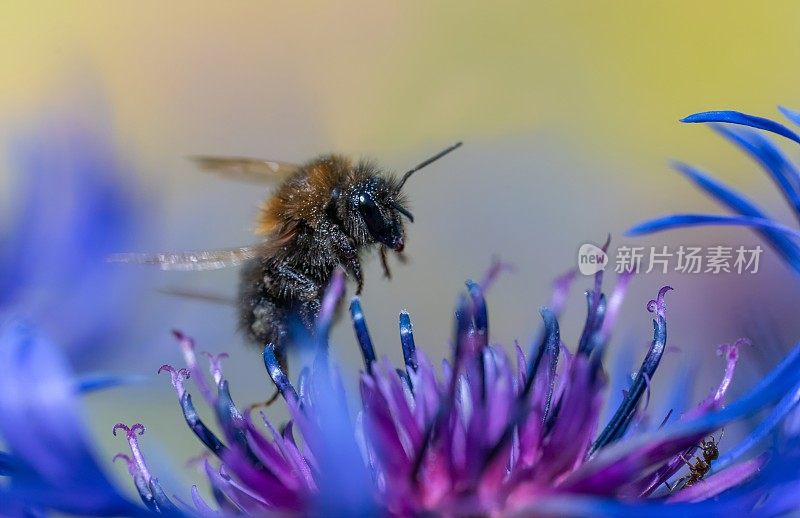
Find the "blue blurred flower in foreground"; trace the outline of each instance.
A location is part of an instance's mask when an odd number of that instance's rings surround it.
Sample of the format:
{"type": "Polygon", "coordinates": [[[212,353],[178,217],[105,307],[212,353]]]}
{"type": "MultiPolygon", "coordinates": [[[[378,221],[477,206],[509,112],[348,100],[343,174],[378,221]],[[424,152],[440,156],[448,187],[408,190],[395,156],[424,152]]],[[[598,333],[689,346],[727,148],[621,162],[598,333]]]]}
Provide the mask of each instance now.
{"type": "Polygon", "coordinates": [[[76,124],[62,123],[42,125],[8,143],[12,182],[0,232],[0,318],[15,315],[34,321],[69,351],[73,362],[96,363],[103,354],[111,352],[126,326],[133,325],[128,309],[137,287],[130,274],[105,263],[111,252],[130,246],[138,234],[144,212],[141,192],[128,182],[133,176],[106,139],[76,124]],[[110,296],[121,292],[128,293],[128,297],[110,296]]]}
{"type": "Polygon", "coordinates": [[[134,325],[128,310],[135,290],[132,277],[105,264],[105,257],[136,237],[141,220],[141,193],[125,182],[130,174],[105,139],[73,123],[43,125],[9,143],[11,180],[0,228],[0,363],[3,374],[0,378],[0,450],[0,516],[35,516],[48,509],[77,514],[134,514],[140,509],[122,497],[94,459],[75,395],[129,381],[135,378],[107,375],[72,376],[56,343],[68,353],[71,364],[86,368],[97,364],[104,354],[111,354],[129,326],[134,325]],[[112,296],[123,291],[127,297],[112,296]]]}
{"type": "MultiPolygon", "coordinates": [[[[674,166],[701,189],[736,215],[684,214],[669,215],[639,224],[628,231],[628,235],[640,235],[674,228],[707,225],[733,225],[753,227],[784,259],[790,267],[800,274],[800,246],[797,242],[800,231],[777,222],[748,198],[690,165],[678,163],[674,166]]],[[[764,118],[733,111],[710,111],[691,115],[681,120],[687,123],[710,123],[712,128],[752,157],[765,171],[779,188],[796,217],[800,222],[800,170],[781,150],[774,142],[759,132],[764,131],[786,138],[800,144],[800,135],[780,123],[764,118]]],[[[793,123],[800,125],[800,113],[781,107],[781,112],[793,123]]]]}
{"type": "MultiPolygon", "coordinates": [[[[561,303],[542,309],[544,333],[526,355],[517,345],[514,362],[500,346],[489,344],[489,322],[482,288],[472,281],[457,305],[453,357],[443,363],[441,377],[425,354],[416,347],[408,313],[400,313],[400,333],[405,365],[397,370],[387,359],[377,360],[358,298],[351,301],[351,316],[366,368],[360,379],[361,403],[352,421],[338,370],[330,363],[327,335],[334,309],[343,292],[343,275],[337,274],[327,292],[315,334],[316,360],[300,374],[299,385],[293,387],[269,345],[264,352],[265,366],[287,404],[292,419],[277,430],[262,414],[261,424],[235,406],[218,357],[210,356],[211,386],[199,368],[192,340],[178,333],[188,368],[161,367],[170,373],[186,422],[216,462],[206,457],[204,467],[217,509],[230,514],[354,516],[471,515],[528,514],[671,514],[677,512],[735,512],[758,508],[769,514],[783,510],[770,495],[773,477],[786,475],[783,458],[768,460],[765,454],[747,458],[760,438],[774,430],[800,396],[800,346],[745,396],[726,407],[722,404],[737,365],[739,342],[719,348],[726,364],[718,389],[693,408],[678,408],[651,421],[647,413],[650,385],[667,344],[666,286],[646,306],[654,315],[654,336],[643,361],[609,423],[599,427],[606,380],[602,359],[629,277],[622,276],[609,299],[601,293],[602,271],[587,294],[588,316],[577,348],[571,353],[560,339],[557,317],[561,303]],[[713,474],[690,486],[680,482],[672,493],[664,483],[678,478],[702,439],[728,423],[774,406],[773,411],[754,433],[713,463],[713,474]],[[203,422],[184,383],[190,376],[214,414],[223,436],[219,437],[203,422]]],[[[177,505],[156,490],[138,442],[144,426],[118,424],[113,431],[125,430],[133,455],[125,457],[143,500],[152,510],[210,515],[217,512],[192,488],[192,504],[177,505]]],[[[571,276],[559,281],[553,301],[563,301],[571,276]]],[[[688,389],[682,385],[674,389],[685,395],[688,389]]]]}
{"type": "Polygon", "coordinates": [[[0,436],[8,453],[0,453],[0,516],[38,516],[48,509],[79,515],[140,515],[140,508],[125,498],[107,477],[92,453],[92,447],[76,397],[81,388],[73,378],[60,351],[31,326],[12,320],[0,327],[0,363],[3,367],[3,374],[0,378],[0,436]]]}

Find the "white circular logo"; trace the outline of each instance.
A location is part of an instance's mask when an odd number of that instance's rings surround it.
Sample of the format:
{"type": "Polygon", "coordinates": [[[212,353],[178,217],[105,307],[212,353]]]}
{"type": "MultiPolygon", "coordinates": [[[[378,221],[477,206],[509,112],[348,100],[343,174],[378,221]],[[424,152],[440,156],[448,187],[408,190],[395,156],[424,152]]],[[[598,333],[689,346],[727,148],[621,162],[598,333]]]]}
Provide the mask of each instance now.
{"type": "Polygon", "coordinates": [[[607,254],[600,248],[592,244],[588,243],[583,245],[579,248],[578,255],[578,268],[581,274],[586,275],[593,275],[599,271],[604,270],[609,261],[607,254]]]}

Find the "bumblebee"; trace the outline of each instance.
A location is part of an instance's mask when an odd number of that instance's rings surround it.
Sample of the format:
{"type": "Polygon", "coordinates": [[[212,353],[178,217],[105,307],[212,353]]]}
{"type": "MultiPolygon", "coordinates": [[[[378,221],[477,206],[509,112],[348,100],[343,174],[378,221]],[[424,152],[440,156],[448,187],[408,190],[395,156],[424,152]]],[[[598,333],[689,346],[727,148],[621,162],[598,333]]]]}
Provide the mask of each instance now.
{"type": "Polygon", "coordinates": [[[307,328],[311,329],[320,309],[322,295],[335,269],[341,266],[356,283],[356,294],[361,293],[364,284],[361,259],[368,251],[378,248],[385,276],[390,277],[387,254],[392,251],[402,259],[406,240],[405,221],[414,222],[402,189],[413,174],[461,146],[459,141],[399,176],[387,173],[368,160],[355,161],[338,154],[322,155],[302,165],[247,158],[200,156],[193,159],[201,168],[234,178],[280,183],[262,205],[256,224],[257,243],[251,246],[217,250],[153,254],[117,254],[112,260],[155,265],[165,270],[210,270],[241,265],[239,292],[237,302],[240,327],[249,341],[260,347],[272,344],[281,357],[289,332],[288,319],[296,314],[307,328]]]}

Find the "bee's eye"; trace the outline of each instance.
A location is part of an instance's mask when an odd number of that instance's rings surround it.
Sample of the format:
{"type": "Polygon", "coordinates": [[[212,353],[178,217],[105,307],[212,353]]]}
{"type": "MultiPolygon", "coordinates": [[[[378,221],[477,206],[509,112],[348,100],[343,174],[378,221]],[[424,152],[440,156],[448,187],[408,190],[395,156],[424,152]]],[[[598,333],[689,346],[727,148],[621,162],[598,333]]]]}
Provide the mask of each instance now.
{"type": "Polygon", "coordinates": [[[378,206],[372,196],[368,193],[358,194],[358,208],[368,228],[373,235],[379,235],[384,229],[385,223],[378,206]]]}

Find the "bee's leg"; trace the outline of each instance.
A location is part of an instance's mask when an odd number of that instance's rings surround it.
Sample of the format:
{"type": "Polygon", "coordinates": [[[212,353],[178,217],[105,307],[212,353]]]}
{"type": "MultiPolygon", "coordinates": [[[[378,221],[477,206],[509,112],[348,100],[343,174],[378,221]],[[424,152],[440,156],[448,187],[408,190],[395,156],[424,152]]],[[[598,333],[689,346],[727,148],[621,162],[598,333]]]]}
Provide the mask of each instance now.
{"type": "Polygon", "coordinates": [[[357,257],[349,260],[345,265],[346,269],[352,274],[355,279],[357,284],[356,295],[360,295],[363,288],[363,279],[360,262],[357,257]]]}
{"type": "Polygon", "coordinates": [[[276,388],[272,394],[267,400],[250,404],[246,409],[249,413],[256,409],[262,407],[268,407],[276,401],[280,395],[280,391],[276,388]]]}
{"type": "Polygon", "coordinates": [[[346,270],[355,280],[357,284],[356,296],[361,293],[363,286],[363,279],[360,261],[358,255],[358,251],[354,246],[348,236],[337,225],[332,225],[327,229],[331,238],[336,250],[339,260],[346,270]]]}
{"type": "Polygon", "coordinates": [[[391,280],[391,272],[388,265],[387,248],[382,245],[379,247],[379,251],[381,263],[384,273],[384,277],[391,280]]]}

